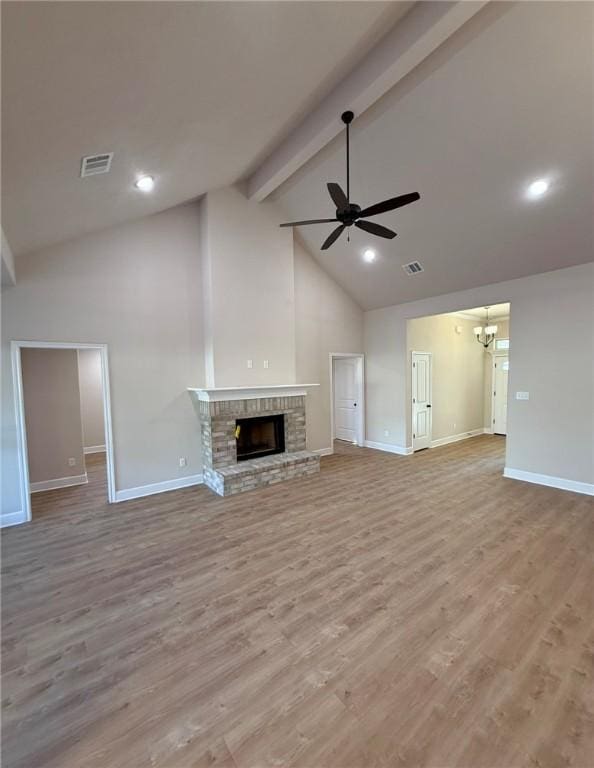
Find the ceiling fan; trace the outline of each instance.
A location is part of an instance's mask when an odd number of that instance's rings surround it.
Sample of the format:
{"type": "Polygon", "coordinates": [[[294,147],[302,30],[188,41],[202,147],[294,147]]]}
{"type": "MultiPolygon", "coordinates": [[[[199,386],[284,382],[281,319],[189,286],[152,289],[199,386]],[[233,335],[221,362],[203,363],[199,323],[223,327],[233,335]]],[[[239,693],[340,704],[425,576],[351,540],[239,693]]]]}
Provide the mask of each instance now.
{"type": "Polygon", "coordinates": [[[279,226],[284,227],[290,227],[322,223],[340,222],[339,226],[334,229],[321,246],[321,250],[328,249],[339,237],[346,228],[354,225],[358,228],[371,234],[390,239],[394,238],[397,233],[377,223],[361,220],[402,207],[421,198],[418,192],[409,193],[385,200],[363,209],[357,204],[350,202],[350,172],[349,149],[349,127],[355,114],[351,111],[346,111],[340,116],[346,127],[346,162],[347,188],[346,195],[338,183],[331,182],[327,184],[328,191],[336,207],[336,218],[316,219],[284,223],[279,226]]]}

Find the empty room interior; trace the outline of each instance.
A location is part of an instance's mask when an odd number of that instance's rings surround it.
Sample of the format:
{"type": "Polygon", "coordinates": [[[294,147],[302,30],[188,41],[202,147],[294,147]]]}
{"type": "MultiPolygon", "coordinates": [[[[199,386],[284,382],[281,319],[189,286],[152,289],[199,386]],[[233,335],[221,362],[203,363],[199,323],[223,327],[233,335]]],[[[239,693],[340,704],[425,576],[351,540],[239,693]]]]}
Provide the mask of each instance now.
{"type": "Polygon", "coordinates": [[[463,1],[22,2],[3,0],[1,7],[1,421],[2,767],[10,768],[593,768],[594,757],[594,2],[463,1]]]}
{"type": "MultiPolygon", "coordinates": [[[[46,343],[41,348],[29,344],[21,346],[20,357],[22,396],[21,406],[25,431],[30,498],[30,515],[52,514],[57,507],[54,502],[62,496],[51,491],[91,484],[88,495],[103,492],[104,498],[108,498],[106,475],[106,446],[104,422],[104,396],[101,352],[100,348],[86,347],[78,348],[46,343]]],[[[73,505],[80,503],[81,494],[72,494],[73,505]]]]}

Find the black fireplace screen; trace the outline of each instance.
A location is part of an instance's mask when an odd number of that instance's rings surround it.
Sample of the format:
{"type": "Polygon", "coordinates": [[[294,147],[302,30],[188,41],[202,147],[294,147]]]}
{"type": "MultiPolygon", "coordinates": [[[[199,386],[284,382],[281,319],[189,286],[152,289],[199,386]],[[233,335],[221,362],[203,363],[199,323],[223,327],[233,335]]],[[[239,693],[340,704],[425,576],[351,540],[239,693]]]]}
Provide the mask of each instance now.
{"type": "Polygon", "coordinates": [[[237,460],[240,461],[285,452],[284,414],[278,415],[253,417],[253,418],[236,419],[236,428],[237,460]]]}

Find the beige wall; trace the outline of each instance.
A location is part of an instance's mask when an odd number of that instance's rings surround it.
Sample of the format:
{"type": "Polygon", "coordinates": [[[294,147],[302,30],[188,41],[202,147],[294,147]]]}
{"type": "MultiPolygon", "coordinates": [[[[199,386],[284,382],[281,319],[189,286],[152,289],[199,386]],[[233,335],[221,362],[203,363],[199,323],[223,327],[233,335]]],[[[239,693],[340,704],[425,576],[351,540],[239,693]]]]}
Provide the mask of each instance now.
{"type": "Polygon", "coordinates": [[[85,474],[78,372],[77,350],[66,350],[23,348],[21,352],[22,374],[30,482],[34,483],[85,474]],[[69,458],[74,460],[74,466],[69,466],[69,458]]]}
{"type": "Polygon", "coordinates": [[[105,446],[102,381],[101,368],[101,354],[99,349],[80,349],[78,353],[78,360],[81,416],[84,448],[105,446]]]}
{"type": "Polygon", "coordinates": [[[295,322],[292,230],[279,228],[280,215],[273,203],[248,201],[238,189],[229,187],[207,194],[201,203],[201,213],[204,301],[207,312],[205,347],[206,353],[205,366],[208,386],[241,386],[295,383],[295,322]],[[252,360],[253,368],[247,366],[247,359],[252,360]],[[263,368],[265,359],[270,367],[263,368]]]}
{"type": "Polygon", "coordinates": [[[472,330],[477,322],[446,314],[409,320],[407,328],[407,392],[410,393],[411,363],[411,351],[431,352],[432,356],[432,439],[436,440],[483,428],[484,378],[484,348],[478,344],[472,330]],[[461,333],[456,332],[457,327],[461,329],[461,333]]]}
{"type": "Polygon", "coordinates": [[[3,514],[20,511],[13,390],[9,348],[10,339],[107,343],[109,354],[116,490],[120,490],[201,473],[199,426],[185,388],[203,382],[203,362],[198,207],[193,203],[19,258],[17,285],[2,292],[2,416],[3,514]],[[187,467],[178,467],[181,456],[187,457],[187,467]]]}
{"type": "Polygon", "coordinates": [[[405,398],[407,361],[406,320],[426,315],[455,311],[510,301],[510,363],[507,454],[506,463],[509,468],[589,483],[594,481],[593,433],[594,417],[593,347],[594,343],[594,263],[570,268],[365,313],[365,340],[367,371],[367,439],[400,447],[410,445],[410,415],[405,398]],[[528,391],[531,399],[519,401],[514,398],[515,391],[528,391]],[[390,430],[390,438],[384,437],[384,429],[390,430]],[[576,402],[580,411],[576,417],[576,402]]]}
{"type": "Polygon", "coordinates": [[[320,387],[314,388],[307,394],[307,446],[312,450],[331,447],[331,413],[329,379],[329,353],[334,352],[363,353],[363,313],[359,306],[324,272],[299,242],[295,239],[295,310],[297,383],[320,383],[320,387]]]}

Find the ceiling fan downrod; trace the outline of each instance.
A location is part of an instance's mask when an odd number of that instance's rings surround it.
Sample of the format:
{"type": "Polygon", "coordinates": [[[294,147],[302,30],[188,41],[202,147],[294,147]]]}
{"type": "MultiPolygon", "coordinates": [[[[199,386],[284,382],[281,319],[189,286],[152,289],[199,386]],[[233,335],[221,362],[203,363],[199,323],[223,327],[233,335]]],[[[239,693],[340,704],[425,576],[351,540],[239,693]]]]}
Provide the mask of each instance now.
{"type": "Polygon", "coordinates": [[[346,182],[347,190],[347,203],[350,203],[350,124],[354,118],[354,113],[350,110],[342,113],[341,118],[346,127],[346,174],[347,178],[346,182]]]}

